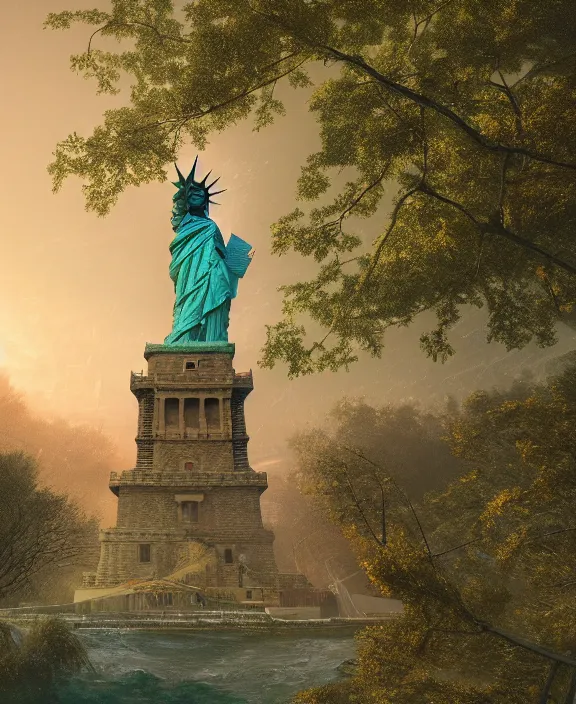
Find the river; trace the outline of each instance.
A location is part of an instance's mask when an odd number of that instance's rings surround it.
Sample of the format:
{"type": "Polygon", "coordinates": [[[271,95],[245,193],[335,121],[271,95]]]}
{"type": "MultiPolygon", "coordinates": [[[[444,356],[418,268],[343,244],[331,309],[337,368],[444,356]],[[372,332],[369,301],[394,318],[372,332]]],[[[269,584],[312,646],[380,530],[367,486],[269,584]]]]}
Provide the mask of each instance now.
{"type": "Polygon", "coordinates": [[[59,691],[58,702],[63,704],[285,704],[297,691],[337,680],[339,675],[336,669],[343,661],[354,657],[355,647],[352,632],[335,632],[276,635],[239,632],[198,632],[190,631],[152,632],[113,630],[107,631],[80,631],[80,636],[85,643],[96,672],[75,677],[59,691]]]}

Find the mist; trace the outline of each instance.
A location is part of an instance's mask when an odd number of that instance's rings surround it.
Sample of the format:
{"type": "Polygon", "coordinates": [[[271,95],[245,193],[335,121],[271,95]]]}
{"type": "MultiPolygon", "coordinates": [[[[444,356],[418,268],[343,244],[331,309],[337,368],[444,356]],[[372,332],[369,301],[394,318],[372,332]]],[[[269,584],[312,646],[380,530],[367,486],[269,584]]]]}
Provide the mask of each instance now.
{"type": "MultiPolygon", "coordinates": [[[[0,367],[5,375],[1,395],[9,398],[0,432],[1,447],[24,447],[41,459],[42,475],[53,487],[64,489],[98,512],[104,525],[114,523],[114,499],[108,489],[108,472],[134,466],[137,404],[129,389],[129,372],[144,369],[143,351],[146,342],[162,342],[170,330],[174,288],[168,276],[172,185],[157,183],[127,191],[107,219],[85,212],[79,182],[69,182],[55,197],[46,169],[56,143],[75,130],[87,136],[100,121],[103,110],[123,102],[123,96],[95,96],[94,86],[69,71],[69,55],[83,50],[88,36],[82,26],[63,33],[42,30],[43,19],[50,8],[41,0],[5,7],[0,48],[3,64],[12,68],[4,74],[4,91],[11,107],[0,115],[3,160],[0,259],[0,367]],[[18,403],[13,394],[24,394],[18,403]]],[[[257,252],[232,307],[229,339],[236,344],[235,370],[253,369],[255,388],[246,403],[250,464],[256,471],[274,466],[291,467],[285,440],[300,428],[323,422],[331,406],[344,396],[358,396],[375,405],[415,400],[423,407],[441,406],[448,394],[461,399],[478,388],[508,387],[524,368],[541,378],[550,360],[575,348],[575,332],[562,328],[557,346],[543,350],[533,345],[510,353],[500,344],[486,344],[484,311],[468,311],[450,335],[457,354],[443,365],[426,358],[419,347],[419,335],[433,326],[433,317],[424,313],[411,327],[388,331],[381,359],[364,356],[349,370],[288,381],[284,367],[264,371],[256,366],[265,340],[265,325],[279,320],[282,297],[277,287],[315,274],[316,264],[293,254],[279,258],[270,253],[270,224],[294,207],[295,187],[301,163],[319,145],[317,126],[297,94],[286,90],[287,116],[258,134],[243,123],[217,136],[200,155],[200,174],[212,169],[227,191],[212,214],[226,238],[233,232],[250,242],[257,252]]],[[[392,186],[381,216],[362,234],[369,239],[383,226],[394,190],[392,186]]],[[[192,164],[195,153],[189,146],[180,157],[184,171],[192,164]]],[[[75,9],[91,8],[91,0],[75,0],[75,9]]]]}

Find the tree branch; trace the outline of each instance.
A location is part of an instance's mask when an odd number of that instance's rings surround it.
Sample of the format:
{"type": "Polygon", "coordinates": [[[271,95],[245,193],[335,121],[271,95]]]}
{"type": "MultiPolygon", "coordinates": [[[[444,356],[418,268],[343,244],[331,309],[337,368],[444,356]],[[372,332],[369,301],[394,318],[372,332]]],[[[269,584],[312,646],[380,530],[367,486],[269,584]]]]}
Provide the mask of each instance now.
{"type": "Polygon", "coordinates": [[[326,45],[316,45],[339,60],[357,67],[373,77],[390,90],[410,100],[420,106],[431,110],[445,117],[458,127],[474,141],[486,150],[496,153],[506,153],[526,156],[536,161],[576,171],[576,164],[557,160],[547,155],[521,147],[515,147],[495,142],[489,139],[449,108],[433,99],[428,97],[390,79],[379,72],[371,66],[360,56],[352,56],[326,45]]]}
{"type": "Polygon", "coordinates": [[[551,666],[550,671],[540,697],[539,704],[548,704],[552,687],[560,664],[558,661],[554,661],[551,666]]]}
{"type": "Polygon", "coordinates": [[[574,53],[550,62],[541,64],[536,64],[515,82],[511,87],[514,88],[521,83],[534,77],[534,76],[551,68],[560,65],[570,59],[576,58],[576,53],[574,53]]]}
{"type": "Polygon", "coordinates": [[[517,646],[535,653],[550,660],[568,665],[576,668],[576,661],[567,656],[549,650],[515,635],[499,629],[481,621],[477,621],[477,625],[484,631],[497,636],[517,646]]]}
{"type": "Polygon", "coordinates": [[[358,294],[363,290],[372,276],[379,262],[380,256],[388,238],[394,229],[401,209],[410,197],[420,189],[418,185],[403,194],[397,202],[392,212],[390,224],[387,229],[377,240],[376,249],[371,258],[370,264],[362,276],[357,288],[358,294]]]}
{"type": "Polygon", "coordinates": [[[446,118],[456,126],[475,142],[488,151],[495,153],[507,153],[525,156],[542,163],[572,170],[576,170],[576,164],[557,160],[547,155],[521,147],[515,147],[495,142],[487,137],[447,106],[427,96],[397,82],[381,73],[365,61],[361,55],[350,55],[331,46],[319,43],[312,39],[302,36],[291,26],[277,15],[263,12],[254,8],[248,3],[251,10],[275,25],[281,27],[294,38],[315,50],[321,50],[328,56],[336,60],[356,67],[372,77],[391,91],[407,99],[423,108],[429,109],[446,118]]]}
{"type": "MultiPolygon", "coordinates": [[[[389,472],[387,476],[396,489],[401,495],[409,507],[415,520],[429,556],[431,559],[433,556],[428,541],[416,511],[408,496],[398,484],[389,472]]],[[[368,458],[361,452],[342,444],[337,443],[347,451],[361,459],[376,468],[382,470],[382,467],[368,458]]]]}
{"type": "Polygon", "coordinates": [[[354,488],[348,473],[346,464],[341,461],[341,466],[343,467],[345,476],[355,505],[361,516],[365,525],[376,543],[380,546],[383,545],[372,528],[366,516],[364,511],[361,506],[354,488]]]}
{"type": "Polygon", "coordinates": [[[250,95],[255,92],[262,89],[288,75],[295,70],[308,61],[310,57],[305,57],[304,59],[284,72],[262,82],[255,86],[248,88],[244,91],[229,98],[218,104],[209,107],[204,110],[200,110],[194,113],[173,118],[169,118],[140,126],[124,134],[133,134],[148,129],[152,129],[167,124],[179,123],[179,129],[188,121],[204,117],[250,95]]]}
{"type": "Polygon", "coordinates": [[[422,184],[414,189],[445,203],[457,209],[485,234],[494,234],[499,235],[532,252],[546,259],[559,267],[572,274],[576,274],[576,267],[566,262],[555,255],[543,249],[529,240],[518,235],[507,228],[502,224],[496,225],[480,221],[474,216],[461,204],[439,193],[426,184],[422,184]]]}
{"type": "Polygon", "coordinates": [[[436,558],[448,554],[452,552],[480,541],[480,537],[475,539],[471,540],[457,546],[441,552],[439,553],[434,553],[431,557],[436,558]]]}
{"type": "Polygon", "coordinates": [[[367,194],[380,184],[386,175],[390,166],[390,160],[380,174],[374,181],[364,188],[364,189],[358,196],[354,198],[350,205],[342,212],[338,219],[341,223],[345,217],[360,203],[367,194]]]}
{"type": "Polygon", "coordinates": [[[515,117],[517,135],[522,137],[523,131],[522,114],[516,97],[512,91],[503,74],[499,67],[496,70],[500,79],[501,83],[490,80],[489,84],[496,88],[505,94],[512,107],[515,117]]]}

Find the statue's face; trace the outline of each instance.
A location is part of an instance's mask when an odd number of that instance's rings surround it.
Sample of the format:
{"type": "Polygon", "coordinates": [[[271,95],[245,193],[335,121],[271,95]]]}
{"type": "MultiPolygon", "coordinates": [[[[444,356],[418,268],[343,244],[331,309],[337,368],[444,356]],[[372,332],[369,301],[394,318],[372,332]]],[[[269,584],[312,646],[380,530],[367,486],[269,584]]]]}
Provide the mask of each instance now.
{"type": "Polygon", "coordinates": [[[208,199],[205,189],[192,187],[188,192],[187,196],[183,195],[185,191],[181,190],[173,196],[173,208],[171,220],[172,227],[176,230],[187,213],[198,216],[208,217],[208,199]]]}
{"type": "Polygon", "coordinates": [[[204,210],[206,207],[206,195],[204,189],[196,189],[194,188],[190,190],[188,197],[188,203],[189,209],[200,210],[204,210]]]}

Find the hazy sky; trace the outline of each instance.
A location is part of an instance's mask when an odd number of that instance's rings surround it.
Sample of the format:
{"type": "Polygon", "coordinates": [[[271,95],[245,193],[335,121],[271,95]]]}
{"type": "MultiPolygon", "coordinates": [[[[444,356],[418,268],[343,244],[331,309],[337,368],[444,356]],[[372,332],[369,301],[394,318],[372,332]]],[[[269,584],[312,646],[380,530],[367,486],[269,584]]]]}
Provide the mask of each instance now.
{"type": "MultiPolygon", "coordinates": [[[[85,212],[79,181],[68,181],[59,195],[53,195],[47,169],[55,144],[73,130],[87,136],[100,120],[103,109],[121,104],[124,98],[96,97],[93,84],[68,71],[68,56],[85,48],[87,30],[81,27],[65,33],[41,29],[46,12],[93,7],[96,0],[28,0],[3,6],[0,48],[2,110],[0,116],[2,210],[0,214],[0,363],[16,388],[26,393],[36,412],[90,423],[105,430],[118,445],[128,469],[134,460],[137,404],[129,389],[129,371],[145,368],[143,353],[145,342],[160,343],[170,331],[173,291],[168,274],[172,185],[155,184],[126,192],[110,216],[104,219],[85,212]]],[[[301,163],[318,143],[317,130],[298,93],[293,94],[288,116],[261,133],[252,133],[246,123],[217,137],[200,158],[201,171],[212,168],[227,190],[211,213],[226,238],[232,231],[253,244],[257,253],[232,308],[230,340],[236,343],[235,367],[239,371],[254,369],[255,389],[246,406],[252,465],[263,468],[283,453],[284,440],[295,428],[319,418],[343,395],[362,395],[382,403],[414,398],[425,404],[441,401],[448,392],[460,396],[480,387],[507,383],[523,364],[541,369],[545,359],[574,348],[574,334],[565,332],[558,347],[543,352],[534,347],[508,355],[500,345],[484,343],[483,314],[473,313],[453,333],[458,355],[443,366],[429,361],[418,348],[418,337],[430,320],[388,334],[386,350],[381,360],[364,359],[350,371],[288,381],[283,366],[267,372],[256,367],[265,336],[264,324],[278,321],[281,297],[276,287],[314,272],[314,263],[293,256],[279,259],[270,255],[269,225],[294,207],[294,190],[301,163]]],[[[190,146],[180,158],[182,171],[191,167],[195,152],[190,146]]]]}

